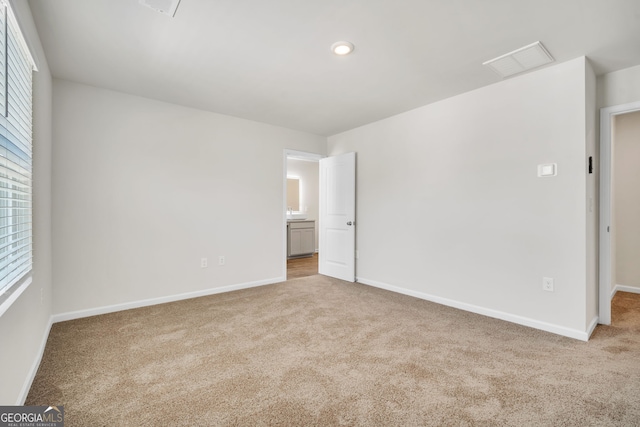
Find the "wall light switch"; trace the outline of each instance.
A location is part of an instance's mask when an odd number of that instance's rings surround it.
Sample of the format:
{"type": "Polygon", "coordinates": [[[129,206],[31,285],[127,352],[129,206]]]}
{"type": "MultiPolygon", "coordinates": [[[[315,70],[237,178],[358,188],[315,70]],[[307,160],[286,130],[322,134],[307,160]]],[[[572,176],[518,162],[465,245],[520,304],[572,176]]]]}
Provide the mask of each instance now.
{"type": "Polygon", "coordinates": [[[551,164],[542,164],[538,165],[538,177],[545,177],[556,176],[557,174],[557,164],[553,163],[551,164]]]}

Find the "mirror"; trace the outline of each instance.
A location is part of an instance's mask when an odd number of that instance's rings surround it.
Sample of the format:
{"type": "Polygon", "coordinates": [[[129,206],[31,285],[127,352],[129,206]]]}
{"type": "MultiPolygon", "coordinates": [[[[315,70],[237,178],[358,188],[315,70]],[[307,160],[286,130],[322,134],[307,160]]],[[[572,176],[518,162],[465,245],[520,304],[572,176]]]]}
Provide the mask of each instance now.
{"type": "Polygon", "coordinates": [[[299,179],[295,178],[287,178],[287,208],[295,212],[300,211],[300,202],[299,198],[300,190],[299,179]]]}

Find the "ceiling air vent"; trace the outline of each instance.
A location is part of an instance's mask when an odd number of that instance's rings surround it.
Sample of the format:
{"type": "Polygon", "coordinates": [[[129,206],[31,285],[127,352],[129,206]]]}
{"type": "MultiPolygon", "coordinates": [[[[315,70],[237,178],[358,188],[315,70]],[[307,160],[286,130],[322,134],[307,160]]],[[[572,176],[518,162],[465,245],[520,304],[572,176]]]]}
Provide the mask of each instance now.
{"type": "Polygon", "coordinates": [[[539,41],[526,46],[483,63],[502,77],[504,78],[533,69],[546,64],[553,62],[553,58],[539,41]]]}
{"type": "Polygon", "coordinates": [[[158,12],[169,16],[174,17],[179,4],[181,0],[139,0],[139,3],[148,7],[158,12]]]}

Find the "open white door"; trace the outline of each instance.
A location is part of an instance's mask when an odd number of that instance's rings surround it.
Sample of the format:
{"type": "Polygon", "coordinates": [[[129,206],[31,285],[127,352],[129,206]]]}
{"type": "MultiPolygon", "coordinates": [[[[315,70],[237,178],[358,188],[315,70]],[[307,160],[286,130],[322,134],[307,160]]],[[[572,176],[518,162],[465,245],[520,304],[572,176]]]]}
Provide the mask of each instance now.
{"type": "Polygon", "coordinates": [[[355,282],[355,167],[356,153],[353,152],[326,158],[320,160],[319,186],[320,198],[319,227],[319,273],[325,275],[351,282],[355,282]]]}

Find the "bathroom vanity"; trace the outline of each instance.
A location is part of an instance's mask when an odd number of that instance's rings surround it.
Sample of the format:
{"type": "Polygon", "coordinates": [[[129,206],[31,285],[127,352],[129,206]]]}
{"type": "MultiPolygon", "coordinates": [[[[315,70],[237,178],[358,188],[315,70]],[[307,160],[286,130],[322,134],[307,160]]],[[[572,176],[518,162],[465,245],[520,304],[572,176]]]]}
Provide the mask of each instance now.
{"type": "Polygon", "coordinates": [[[315,220],[287,220],[287,254],[288,258],[311,256],[315,253],[315,220]]]}

